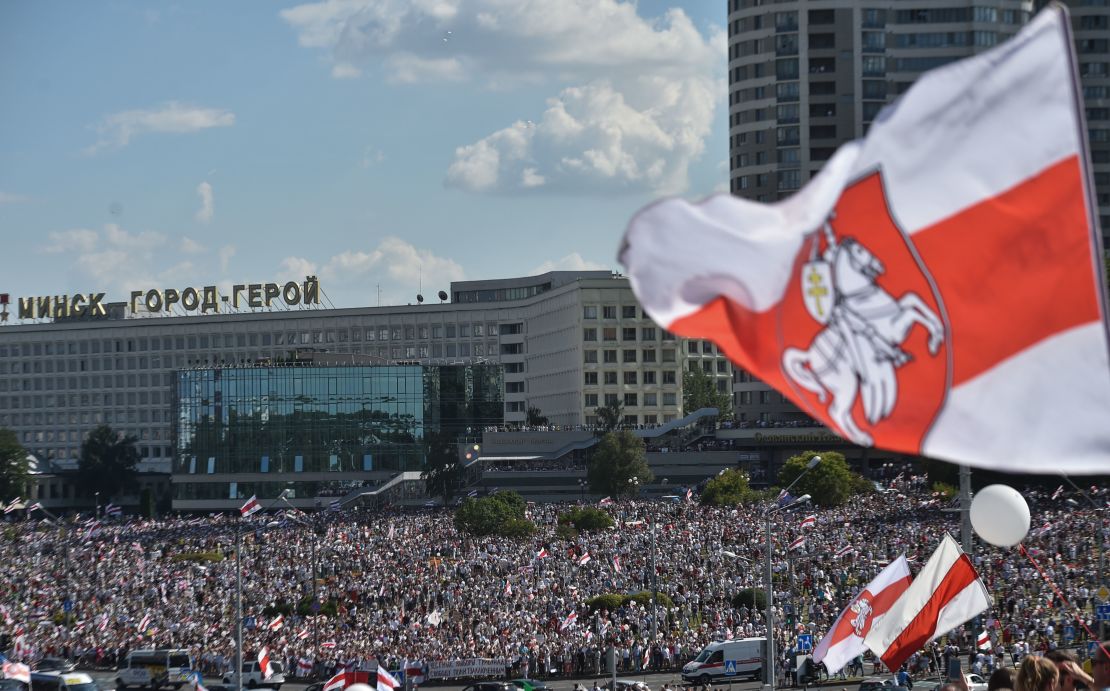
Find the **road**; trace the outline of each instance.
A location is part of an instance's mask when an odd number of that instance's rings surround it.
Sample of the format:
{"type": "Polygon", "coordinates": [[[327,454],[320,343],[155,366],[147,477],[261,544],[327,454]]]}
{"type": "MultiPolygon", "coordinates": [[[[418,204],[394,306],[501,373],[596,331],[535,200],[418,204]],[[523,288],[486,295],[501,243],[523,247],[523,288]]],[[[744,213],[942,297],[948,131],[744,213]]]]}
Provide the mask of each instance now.
{"type": "MultiPolygon", "coordinates": [[[[646,682],[651,689],[657,691],[666,683],[676,686],[683,684],[678,672],[670,673],[639,675],[619,675],[619,678],[628,678],[646,682]]],[[[600,686],[607,681],[609,677],[587,677],[576,679],[558,679],[544,682],[555,691],[572,691],[576,683],[590,690],[596,680],[600,686]]],[[[761,687],[759,681],[746,681],[718,684],[715,688],[721,691],[755,691],[761,687]]],[[[115,673],[110,671],[89,672],[100,688],[106,691],[115,688],[115,673]]],[[[847,680],[833,680],[822,685],[826,688],[846,689],[850,691],[857,689],[860,680],[856,678],[847,680]]],[[[469,683],[427,684],[424,688],[434,688],[438,691],[460,691],[469,683]]],[[[301,682],[290,682],[281,686],[282,691],[303,691],[308,684],[301,682]]],[[[206,678],[204,684],[219,684],[222,680],[215,678],[206,678]]]]}

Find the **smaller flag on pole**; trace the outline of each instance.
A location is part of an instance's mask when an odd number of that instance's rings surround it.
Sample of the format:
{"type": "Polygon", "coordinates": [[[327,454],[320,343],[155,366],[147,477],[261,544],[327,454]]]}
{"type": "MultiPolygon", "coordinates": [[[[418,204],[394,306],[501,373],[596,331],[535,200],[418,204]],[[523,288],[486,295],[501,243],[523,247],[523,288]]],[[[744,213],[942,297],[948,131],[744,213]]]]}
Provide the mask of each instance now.
{"type": "Polygon", "coordinates": [[[122,515],[122,507],[109,503],[105,508],[105,517],[118,517],[122,515]]]}
{"type": "Polygon", "coordinates": [[[816,515],[809,515],[804,518],[801,523],[800,528],[811,528],[816,526],[817,520],[816,515]]]}
{"type": "Polygon", "coordinates": [[[345,671],[341,671],[329,679],[323,686],[322,691],[341,691],[346,685],[346,676],[345,671]]]}
{"type": "Polygon", "coordinates": [[[21,497],[17,497],[7,504],[4,509],[4,513],[7,514],[12,512],[16,510],[18,506],[22,501],[21,497]]]}
{"type": "Polygon", "coordinates": [[[1062,494],[1064,490],[1064,486],[1060,485],[1054,492],[1051,498],[1053,500],[1057,500],[1062,494]]]}
{"type": "Polygon", "coordinates": [[[559,631],[562,631],[573,626],[575,624],[577,617],[577,612],[571,612],[563,621],[560,625],[559,631]]]}
{"type": "Polygon", "coordinates": [[[541,559],[545,558],[549,556],[549,554],[546,548],[541,548],[536,554],[535,559],[541,559]]]}
{"type": "Polygon", "coordinates": [[[261,510],[263,508],[257,499],[253,494],[240,509],[242,519],[248,517],[261,510]]]}
{"type": "Polygon", "coordinates": [[[278,614],[276,618],[275,618],[269,623],[268,628],[271,631],[275,631],[279,630],[283,627],[284,623],[283,614],[278,614]]]}
{"type": "Polygon", "coordinates": [[[615,573],[621,573],[621,567],[619,557],[615,556],[612,558],[613,568],[615,573]]]}
{"type": "Polygon", "coordinates": [[[992,646],[988,632],[984,630],[978,635],[977,642],[977,647],[979,650],[990,651],[992,646]]]}
{"type": "Polygon", "coordinates": [[[592,559],[588,551],[578,558],[577,562],[580,567],[588,563],[592,559]]]}
{"type": "Polygon", "coordinates": [[[270,659],[268,647],[263,647],[260,651],[257,658],[259,664],[259,668],[263,675],[263,680],[268,679],[273,676],[273,667],[270,659]]]}
{"type": "Polygon", "coordinates": [[[379,665],[377,669],[377,682],[376,687],[377,691],[393,691],[401,686],[399,681],[388,672],[383,666],[379,665]]]}
{"type": "Polygon", "coordinates": [[[854,548],[849,545],[842,547],[838,549],[834,555],[835,558],[839,559],[849,555],[855,552],[854,548]]]}
{"type": "Polygon", "coordinates": [[[787,551],[792,551],[800,548],[805,545],[806,541],[804,537],[799,537],[790,543],[787,551]]]}
{"type": "Polygon", "coordinates": [[[331,501],[329,507],[331,511],[336,512],[341,511],[341,501],[337,499],[331,501]]]}
{"type": "Polygon", "coordinates": [[[603,507],[611,505],[613,501],[610,496],[606,496],[598,502],[598,506],[603,507]]]}

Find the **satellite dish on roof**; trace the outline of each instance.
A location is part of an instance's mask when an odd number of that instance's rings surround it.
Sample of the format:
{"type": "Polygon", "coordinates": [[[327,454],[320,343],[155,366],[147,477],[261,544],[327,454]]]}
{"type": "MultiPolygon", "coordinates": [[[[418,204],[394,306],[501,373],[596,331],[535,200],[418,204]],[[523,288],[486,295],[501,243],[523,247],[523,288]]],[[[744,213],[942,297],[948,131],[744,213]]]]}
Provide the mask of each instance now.
{"type": "Polygon", "coordinates": [[[417,298],[418,303],[423,303],[424,299],[423,295],[421,294],[417,294],[416,298],[417,298]]]}
{"type": "Polygon", "coordinates": [[[438,298],[439,298],[441,302],[445,301],[448,299],[448,295],[445,291],[441,290],[438,293],[438,298]]]}

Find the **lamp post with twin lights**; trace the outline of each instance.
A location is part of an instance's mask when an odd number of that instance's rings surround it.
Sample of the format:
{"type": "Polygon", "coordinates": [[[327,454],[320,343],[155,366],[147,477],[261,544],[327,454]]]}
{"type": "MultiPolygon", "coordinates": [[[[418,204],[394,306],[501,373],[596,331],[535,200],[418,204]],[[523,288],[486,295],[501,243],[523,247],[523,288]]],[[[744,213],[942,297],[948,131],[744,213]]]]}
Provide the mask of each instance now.
{"type": "MultiPolygon", "coordinates": [[[[773,604],[772,565],[772,518],[775,514],[790,510],[808,502],[812,499],[809,494],[805,494],[787,504],[769,509],[763,515],[766,526],[765,558],[766,562],[766,584],[765,591],[767,630],[766,645],[765,676],[765,686],[769,687],[770,691],[774,691],[776,679],[773,604]]],[[[784,496],[788,496],[789,490],[822,460],[819,455],[814,455],[807,464],[803,472],[783,490],[784,496]]]]}

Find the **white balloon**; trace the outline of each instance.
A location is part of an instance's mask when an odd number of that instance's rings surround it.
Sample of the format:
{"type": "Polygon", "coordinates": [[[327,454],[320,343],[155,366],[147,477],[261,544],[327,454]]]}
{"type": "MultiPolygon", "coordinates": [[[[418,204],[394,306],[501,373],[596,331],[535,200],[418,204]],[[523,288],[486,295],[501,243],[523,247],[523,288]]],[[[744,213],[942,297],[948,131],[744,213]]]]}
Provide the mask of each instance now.
{"type": "Polygon", "coordinates": [[[350,685],[346,687],[345,691],[373,691],[369,685],[360,683],[356,683],[350,685]]]}
{"type": "Polygon", "coordinates": [[[1013,488],[1005,485],[996,484],[985,487],[975,495],[970,508],[970,519],[975,532],[985,541],[993,545],[1003,547],[1011,547],[1021,542],[1028,532],[1030,525],[1030,515],[1029,508],[1023,496],[1013,488]]]}

